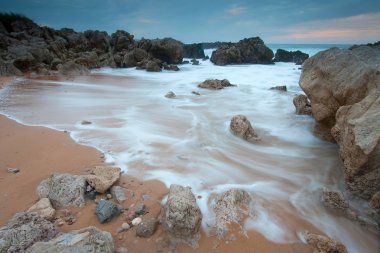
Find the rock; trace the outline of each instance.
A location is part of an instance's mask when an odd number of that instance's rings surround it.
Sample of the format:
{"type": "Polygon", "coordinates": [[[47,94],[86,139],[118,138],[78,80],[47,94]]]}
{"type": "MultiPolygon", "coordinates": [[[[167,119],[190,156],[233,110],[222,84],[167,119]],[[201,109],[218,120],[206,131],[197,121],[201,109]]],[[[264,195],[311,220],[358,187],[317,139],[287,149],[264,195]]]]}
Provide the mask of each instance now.
{"type": "Polygon", "coordinates": [[[346,213],[346,212],[349,207],[349,205],[342,192],[338,191],[334,191],[324,188],[321,194],[321,201],[324,206],[328,209],[332,211],[337,212],[342,214],[346,213]]]}
{"type": "Polygon", "coordinates": [[[55,210],[52,206],[50,200],[47,198],[43,198],[41,199],[31,207],[28,210],[28,212],[32,212],[36,213],[42,217],[48,220],[50,220],[54,218],[55,210]]]}
{"type": "Polygon", "coordinates": [[[86,200],[87,199],[90,200],[95,200],[97,195],[97,192],[93,191],[86,191],[84,196],[86,200]]]}
{"type": "Polygon", "coordinates": [[[175,98],[176,96],[176,94],[174,92],[170,91],[164,96],[167,98],[175,98]]]}
{"type": "Polygon", "coordinates": [[[169,64],[164,64],[163,67],[165,70],[174,71],[178,71],[180,70],[178,66],[173,64],[167,65],[169,64]]]}
{"type": "Polygon", "coordinates": [[[264,42],[258,37],[253,37],[255,38],[250,38],[241,40],[237,43],[228,43],[221,46],[215,51],[212,52],[211,61],[216,65],[239,64],[249,63],[252,64],[272,64],[273,52],[272,50],[265,46],[264,42]]]}
{"type": "Polygon", "coordinates": [[[312,109],[315,120],[314,133],[324,139],[338,142],[340,157],[344,165],[344,173],[348,188],[355,195],[368,200],[380,189],[380,75],[380,49],[374,47],[362,46],[349,50],[334,48],[318,53],[304,62],[300,80],[300,85],[310,99],[312,109]]]}
{"type": "Polygon", "coordinates": [[[147,62],[145,67],[146,71],[151,72],[159,72],[161,71],[161,67],[160,66],[157,62],[153,61],[149,61],[147,62]]]}
{"type": "Polygon", "coordinates": [[[84,120],[80,123],[83,125],[88,125],[92,124],[92,122],[84,120]]]}
{"type": "Polygon", "coordinates": [[[120,204],[124,203],[125,200],[127,200],[125,193],[126,189],[122,187],[118,186],[112,186],[110,191],[112,195],[120,204]]]}
{"type": "Polygon", "coordinates": [[[250,142],[256,142],[260,140],[256,133],[254,131],[249,120],[243,115],[236,115],[231,119],[230,126],[231,131],[236,135],[250,142]]]}
{"type": "Polygon", "coordinates": [[[95,191],[100,193],[104,193],[118,180],[119,180],[121,170],[119,169],[121,168],[102,166],[96,166],[95,168],[91,170],[90,175],[86,175],[86,176],[87,181],[91,187],[95,189],[95,191]]]}
{"type": "Polygon", "coordinates": [[[203,48],[201,43],[196,44],[196,43],[192,44],[187,44],[183,45],[183,57],[186,58],[190,58],[201,59],[205,58],[205,56],[203,48]]]}
{"type": "Polygon", "coordinates": [[[0,57],[0,76],[18,76],[22,75],[22,72],[17,68],[16,68],[12,62],[4,62],[0,57]]]}
{"type": "Polygon", "coordinates": [[[109,199],[107,200],[112,199],[112,195],[111,194],[107,194],[106,197],[106,199],[109,199]]]}
{"type": "Polygon", "coordinates": [[[110,201],[104,200],[100,200],[96,207],[96,211],[95,212],[100,223],[104,223],[110,221],[113,217],[117,216],[122,212],[122,208],[110,201]]]}
{"type": "Polygon", "coordinates": [[[216,218],[216,222],[215,227],[218,238],[223,238],[228,231],[228,225],[233,222],[240,224],[245,216],[251,215],[250,210],[250,206],[252,199],[249,193],[243,190],[239,189],[232,189],[217,196],[214,203],[213,208],[216,218]]]}
{"type": "Polygon", "coordinates": [[[380,209],[380,191],[379,191],[375,193],[372,197],[369,203],[369,206],[372,208],[376,209],[380,209]]]}
{"type": "Polygon", "coordinates": [[[142,221],[143,220],[139,217],[135,218],[134,218],[131,223],[132,223],[133,226],[135,226],[139,225],[142,221]]]}
{"type": "Polygon", "coordinates": [[[140,237],[147,238],[151,237],[156,231],[158,226],[158,221],[155,219],[148,219],[150,220],[145,220],[138,224],[136,230],[136,236],[140,237]]]}
{"type": "Polygon", "coordinates": [[[58,72],[62,75],[76,76],[81,75],[89,75],[90,73],[90,72],[85,66],[72,62],[66,62],[68,63],[60,64],[57,66],[58,72]]]}
{"type": "Polygon", "coordinates": [[[160,39],[152,40],[149,42],[144,41],[140,41],[139,48],[144,48],[144,46],[144,44],[147,45],[145,48],[149,48],[146,50],[151,57],[161,60],[162,62],[166,62],[168,64],[179,64],[182,62],[183,56],[183,44],[179,41],[176,40],[172,38],[163,38],[165,39],[160,39]],[[149,46],[150,43],[150,48],[149,46]]]}
{"type": "Polygon", "coordinates": [[[270,90],[276,90],[286,92],[287,91],[287,87],[284,85],[282,86],[275,86],[270,88],[270,90]]]}
{"type": "Polygon", "coordinates": [[[138,48],[134,48],[133,50],[128,52],[124,57],[123,62],[123,67],[133,67],[137,66],[137,63],[147,59],[148,55],[148,54],[145,50],[138,48]]]}
{"type": "Polygon", "coordinates": [[[37,188],[37,193],[40,198],[49,198],[54,208],[60,208],[66,206],[72,206],[83,207],[85,203],[84,195],[86,188],[86,177],[68,174],[53,173],[48,179],[42,181],[37,188]]]}
{"type": "Polygon", "coordinates": [[[368,229],[371,229],[376,233],[380,231],[380,226],[375,220],[368,217],[363,216],[359,215],[357,218],[357,220],[361,226],[362,226],[368,229]]]}
{"type": "Polygon", "coordinates": [[[136,215],[142,215],[146,213],[146,208],[145,204],[141,203],[139,204],[137,204],[134,208],[136,215]]]}
{"type": "Polygon", "coordinates": [[[226,87],[232,86],[228,80],[226,79],[221,80],[215,79],[209,79],[199,84],[198,85],[199,88],[215,89],[222,89],[226,87]]]}
{"type": "Polygon", "coordinates": [[[278,49],[275,54],[274,62],[292,62],[298,65],[302,65],[302,64],[305,60],[309,58],[309,55],[298,50],[296,51],[287,51],[282,49],[278,49]]]}
{"type": "Polygon", "coordinates": [[[192,61],[191,59],[192,65],[199,65],[200,63],[198,60],[194,59],[192,61]]]}
{"type": "Polygon", "coordinates": [[[121,227],[122,230],[125,231],[129,229],[130,229],[130,225],[127,223],[123,223],[121,227]]]}
{"type": "Polygon", "coordinates": [[[132,35],[127,32],[121,30],[117,30],[116,32],[111,35],[110,45],[113,47],[113,52],[120,52],[126,50],[128,50],[130,46],[132,46],[134,43],[134,36],[132,35]]]}
{"type": "Polygon", "coordinates": [[[95,227],[90,226],[82,229],[69,232],[70,233],[63,234],[47,242],[38,242],[33,245],[30,250],[31,253],[48,253],[52,252],[69,253],[74,253],[72,252],[80,253],[95,252],[114,253],[114,245],[111,234],[108,232],[99,230],[95,227]]]}
{"type": "Polygon", "coordinates": [[[296,109],[296,114],[301,115],[311,115],[312,113],[311,105],[306,95],[300,94],[302,95],[298,95],[293,98],[293,103],[296,109]]]}
{"type": "Polygon", "coordinates": [[[330,238],[326,236],[314,234],[307,232],[306,231],[305,238],[306,242],[316,250],[316,252],[321,253],[348,253],[348,252],[345,246],[339,242],[330,238]]]}
{"type": "Polygon", "coordinates": [[[180,240],[188,244],[194,248],[198,247],[198,241],[200,238],[200,227],[202,219],[202,215],[200,210],[196,202],[196,199],[194,195],[191,191],[190,187],[184,187],[179,185],[171,184],[168,197],[167,202],[164,207],[162,223],[164,228],[168,233],[172,237],[176,239],[180,240]]]}
{"type": "Polygon", "coordinates": [[[192,91],[192,94],[200,96],[201,94],[195,91],[192,91]]]}
{"type": "Polygon", "coordinates": [[[66,209],[64,210],[63,211],[63,217],[62,217],[65,222],[67,223],[65,224],[71,225],[75,223],[76,222],[76,218],[75,214],[73,214],[70,210],[66,209]]]}
{"type": "Polygon", "coordinates": [[[120,247],[116,249],[115,253],[128,253],[128,249],[124,247],[120,247]]]}
{"type": "Polygon", "coordinates": [[[40,241],[49,240],[57,235],[58,231],[55,229],[54,224],[35,213],[24,212],[16,214],[9,220],[5,226],[0,228],[0,252],[24,252],[28,247],[32,246],[35,242],[40,241]]]}
{"type": "Polygon", "coordinates": [[[11,173],[15,174],[21,171],[17,168],[8,168],[7,171],[9,173],[11,173]]]}

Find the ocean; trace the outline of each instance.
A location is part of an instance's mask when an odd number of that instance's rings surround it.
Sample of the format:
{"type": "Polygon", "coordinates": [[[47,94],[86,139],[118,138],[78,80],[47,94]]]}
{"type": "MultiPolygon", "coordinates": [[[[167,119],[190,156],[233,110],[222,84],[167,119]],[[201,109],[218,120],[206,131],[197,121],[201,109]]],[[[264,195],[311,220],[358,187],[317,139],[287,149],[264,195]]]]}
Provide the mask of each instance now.
{"type": "MultiPolygon", "coordinates": [[[[143,179],[158,179],[168,186],[173,183],[192,187],[194,194],[202,197],[197,200],[204,216],[202,225],[206,232],[214,220],[212,206],[214,195],[232,188],[245,189],[254,196],[253,210],[256,217],[245,220],[245,228],[258,231],[269,240],[278,243],[288,243],[302,240],[302,231],[309,229],[319,230],[341,241],[353,253],[373,252],[380,245],[375,235],[349,220],[334,215],[325,210],[319,200],[319,192],[323,187],[343,189],[344,185],[337,145],[320,140],[312,134],[313,118],[296,114],[292,101],[294,96],[303,93],[298,84],[301,71],[294,63],[277,63],[273,65],[242,65],[216,66],[207,60],[200,61],[200,65],[181,65],[179,72],[166,71],[155,73],[132,69],[117,69],[105,68],[92,70],[93,76],[54,81],[17,78],[15,85],[7,86],[0,91],[0,112],[24,124],[43,126],[69,131],[73,139],[82,144],[93,146],[105,153],[106,161],[122,168],[125,172],[143,179]],[[257,144],[249,143],[233,135],[229,129],[230,119],[237,114],[246,115],[262,141],[257,144]],[[215,91],[201,89],[196,86],[206,79],[227,79],[237,86],[215,91]],[[280,85],[286,85],[289,91],[283,92],[268,89],[280,85]],[[164,96],[169,91],[176,93],[176,98],[170,100],[164,96]],[[81,124],[82,120],[91,121],[88,125],[81,124]],[[202,94],[196,96],[193,91],[202,94]]],[[[333,45],[278,45],[268,45],[273,49],[299,50],[312,55],[333,45]]],[[[350,45],[334,45],[345,49],[350,45]]],[[[205,50],[211,57],[212,50],[205,50]]]]}

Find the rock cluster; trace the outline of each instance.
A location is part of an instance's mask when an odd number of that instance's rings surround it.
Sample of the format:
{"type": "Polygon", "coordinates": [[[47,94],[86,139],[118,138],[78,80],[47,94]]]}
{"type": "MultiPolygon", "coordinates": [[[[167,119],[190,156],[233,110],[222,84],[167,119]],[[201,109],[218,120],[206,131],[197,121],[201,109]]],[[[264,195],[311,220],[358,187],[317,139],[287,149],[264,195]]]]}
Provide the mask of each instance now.
{"type": "Polygon", "coordinates": [[[217,50],[212,52],[211,61],[216,65],[239,64],[243,64],[247,63],[254,64],[272,64],[273,51],[266,46],[265,45],[261,38],[257,37],[248,38],[241,40],[237,43],[230,43],[220,46],[217,50]]]}
{"type": "Polygon", "coordinates": [[[315,119],[314,132],[324,139],[337,142],[340,150],[340,157],[344,165],[345,176],[348,188],[356,195],[369,201],[373,195],[380,190],[380,64],[380,46],[359,46],[351,50],[334,48],[319,53],[304,62],[300,80],[300,85],[310,100],[313,115],[315,119]]]}
{"type": "Polygon", "coordinates": [[[278,49],[275,54],[274,61],[275,62],[292,62],[298,65],[302,65],[302,64],[305,60],[309,58],[309,55],[298,50],[296,51],[287,51],[282,49],[278,49]]]}

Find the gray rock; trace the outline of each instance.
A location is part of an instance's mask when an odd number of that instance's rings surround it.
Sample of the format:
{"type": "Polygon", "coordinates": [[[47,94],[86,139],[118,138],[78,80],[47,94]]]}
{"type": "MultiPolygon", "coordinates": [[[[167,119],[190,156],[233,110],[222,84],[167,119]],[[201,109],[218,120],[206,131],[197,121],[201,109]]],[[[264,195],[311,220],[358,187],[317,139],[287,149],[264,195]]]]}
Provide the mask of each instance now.
{"type": "Polygon", "coordinates": [[[49,240],[57,235],[58,231],[55,229],[54,224],[35,213],[24,212],[15,214],[7,223],[4,227],[0,228],[0,252],[22,252],[26,249],[34,244],[35,242],[40,241],[49,240]]]}
{"type": "Polygon", "coordinates": [[[82,176],[67,174],[54,173],[47,179],[42,181],[37,188],[37,193],[40,198],[49,198],[54,208],[58,208],[66,206],[76,206],[80,207],[84,206],[85,202],[84,194],[86,190],[86,177],[82,176]]]}
{"type": "Polygon", "coordinates": [[[157,62],[153,61],[148,61],[146,64],[145,69],[149,72],[159,72],[161,71],[161,67],[160,66],[157,62]]]}
{"type": "Polygon", "coordinates": [[[200,210],[196,202],[196,199],[190,188],[191,187],[185,187],[178,185],[173,185],[170,186],[169,194],[167,202],[164,207],[164,212],[162,222],[164,228],[172,238],[182,241],[188,244],[194,248],[198,247],[198,241],[200,238],[200,234],[199,232],[202,219],[202,215],[200,210]]]}
{"type": "Polygon", "coordinates": [[[208,79],[198,85],[199,88],[214,89],[212,90],[222,89],[226,87],[232,86],[228,80],[226,79],[221,80],[215,79],[208,79]]]}
{"type": "Polygon", "coordinates": [[[164,96],[167,98],[175,98],[176,96],[176,94],[174,92],[170,91],[164,96]]]}
{"type": "Polygon", "coordinates": [[[375,209],[380,209],[380,191],[379,191],[375,193],[372,197],[369,203],[369,206],[375,209]]]}
{"type": "Polygon", "coordinates": [[[38,242],[33,245],[30,250],[31,253],[48,253],[52,252],[67,253],[82,253],[95,252],[110,253],[114,253],[114,245],[112,237],[110,233],[105,231],[100,230],[95,227],[89,227],[61,235],[47,242],[38,242]]]}
{"type": "Polygon", "coordinates": [[[145,220],[138,224],[136,230],[136,236],[146,238],[150,237],[156,232],[158,225],[158,221],[155,219],[148,219],[150,220],[145,220]]]}
{"type": "Polygon", "coordinates": [[[231,131],[236,135],[250,142],[256,142],[260,140],[256,133],[254,131],[249,120],[243,115],[236,115],[231,119],[230,126],[231,131]]]}
{"type": "Polygon", "coordinates": [[[118,186],[112,186],[110,191],[113,197],[121,204],[126,200],[127,200],[127,198],[125,194],[126,190],[125,188],[118,186]]]}
{"type": "Polygon", "coordinates": [[[102,223],[104,223],[110,221],[113,217],[117,216],[122,212],[122,208],[110,201],[104,200],[100,200],[96,207],[96,211],[95,212],[99,221],[102,223]]]}
{"type": "Polygon", "coordinates": [[[139,204],[137,204],[134,208],[136,215],[142,215],[146,213],[146,208],[145,204],[141,203],[139,204]]]}
{"type": "Polygon", "coordinates": [[[47,198],[43,198],[41,199],[31,207],[28,210],[28,212],[34,212],[46,219],[50,220],[54,218],[55,210],[52,206],[50,200],[47,198]]]}

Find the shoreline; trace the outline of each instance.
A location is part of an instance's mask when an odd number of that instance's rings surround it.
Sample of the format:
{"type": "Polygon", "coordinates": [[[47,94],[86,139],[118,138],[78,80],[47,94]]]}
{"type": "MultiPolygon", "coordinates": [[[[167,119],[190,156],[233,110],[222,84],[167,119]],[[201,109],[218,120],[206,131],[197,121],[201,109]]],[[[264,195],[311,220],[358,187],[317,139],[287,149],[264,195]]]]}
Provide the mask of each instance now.
{"type": "MultiPolygon", "coordinates": [[[[95,148],[76,143],[67,132],[60,131],[45,127],[24,125],[4,115],[0,115],[0,124],[2,128],[0,134],[0,151],[2,155],[0,159],[0,190],[2,194],[0,198],[1,203],[0,210],[0,226],[4,225],[15,213],[25,211],[38,200],[36,189],[39,183],[55,172],[77,174],[87,174],[88,169],[98,165],[106,165],[103,154],[95,148]],[[18,168],[21,172],[14,174],[7,172],[7,168],[18,168]]],[[[202,230],[202,236],[199,242],[200,247],[195,250],[184,244],[178,245],[177,249],[181,252],[211,252],[216,249],[220,252],[240,251],[245,252],[252,250],[263,252],[309,252],[309,247],[301,242],[285,244],[279,244],[268,241],[264,236],[255,231],[248,231],[246,235],[242,234],[238,225],[232,225],[229,235],[234,239],[226,239],[220,240],[202,230]]],[[[59,228],[63,233],[92,225],[111,233],[116,247],[126,247],[131,252],[158,252],[156,241],[166,237],[161,225],[151,238],[146,239],[137,237],[134,228],[120,234],[116,232],[124,221],[122,215],[108,223],[100,224],[94,214],[96,204],[88,201],[84,208],[74,208],[70,207],[58,210],[56,216],[60,215],[65,209],[76,215],[76,222],[70,226],[66,224],[59,228]]],[[[161,201],[168,191],[164,184],[156,180],[148,181],[143,181],[124,174],[117,183],[133,191],[135,196],[124,203],[126,209],[142,202],[148,207],[148,212],[142,219],[159,217],[161,210],[161,201]],[[150,195],[148,200],[143,200],[143,195],[150,195]]],[[[10,77],[5,80],[1,78],[1,84],[12,80],[16,77],[10,77]]]]}

